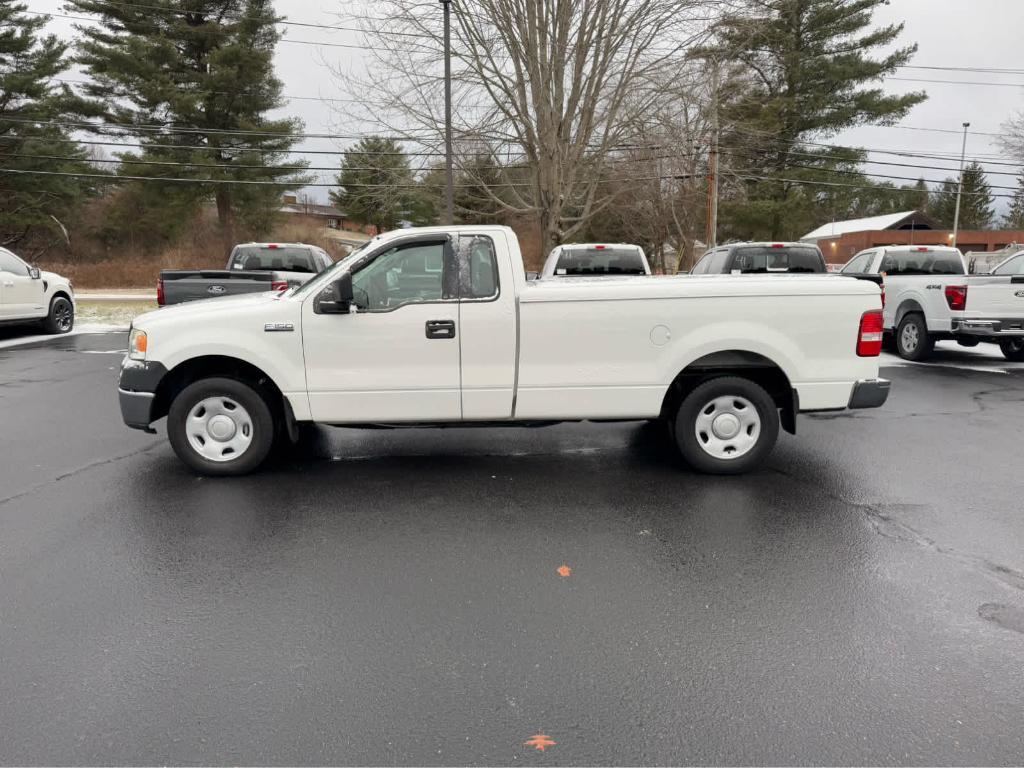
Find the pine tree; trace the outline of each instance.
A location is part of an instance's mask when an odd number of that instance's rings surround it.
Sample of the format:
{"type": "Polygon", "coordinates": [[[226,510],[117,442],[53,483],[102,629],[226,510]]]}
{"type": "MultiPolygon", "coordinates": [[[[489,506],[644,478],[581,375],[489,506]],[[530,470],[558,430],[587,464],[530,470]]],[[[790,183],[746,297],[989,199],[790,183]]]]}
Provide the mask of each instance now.
{"type": "Polygon", "coordinates": [[[86,154],[77,147],[59,125],[70,98],[66,89],[58,86],[54,79],[68,68],[67,46],[54,37],[41,34],[46,21],[44,17],[25,15],[27,5],[10,0],[0,0],[0,172],[0,245],[15,246],[38,233],[46,232],[63,238],[63,221],[91,189],[85,180],[48,173],[96,173],[85,164],[86,154]]]}
{"type": "Polygon", "coordinates": [[[415,182],[408,158],[396,140],[380,137],[365,137],[344,154],[341,172],[338,177],[339,190],[331,193],[331,200],[352,219],[376,226],[380,232],[395,229],[402,220],[409,217],[410,209],[416,205],[414,192],[415,182]]]}
{"type": "MultiPolygon", "coordinates": [[[[991,226],[994,217],[992,192],[985,176],[984,168],[978,162],[973,162],[964,169],[960,209],[959,230],[982,230],[991,226]]],[[[954,225],[959,184],[955,178],[947,178],[933,194],[929,214],[943,226],[952,229],[954,225]]]]}
{"type": "Polygon", "coordinates": [[[1024,230],[1024,172],[1018,178],[1018,188],[1013,195],[1008,212],[1004,216],[1002,224],[1007,229],[1024,230]]]}
{"type": "Polygon", "coordinates": [[[836,172],[863,161],[863,153],[824,148],[811,144],[855,126],[893,123],[927,97],[922,93],[895,95],[885,93],[876,83],[909,61],[917,46],[895,47],[904,25],[900,24],[871,29],[873,11],[888,0],[746,0],[741,8],[724,19],[715,45],[700,54],[714,61],[735,62],[751,75],[753,87],[725,110],[726,124],[733,126],[731,141],[741,154],[733,162],[759,179],[748,181],[746,214],[745,237],[768,239],[800,236],[808,218],[822,220],[822,198],[835,197],[825,187],[812,184],[823,181],[852,183],[850,175],[836,172]]]}
{"type": "MultiPolygon", "coordinates": [[[[142,4],[111,3],[106,0],[68,0],[71,11],[97,15],[98,26],[82,26],[78,60],[93,79],[85,91],[106,122],[121,124],[140,141],[140,152],[126,154],[123,175],[184,178],[195,183],[167,183],[156,186],[162,196],[172,196],[196,209],[204,202],[215,200],[225,249],[233,245],[236,218],[246,220],[251,225],[268,224],[283,192],[307,182],[300,172],[303,164],[286,161],[287,153],[297,142],[302,123],[293,119],[268,119],[267,113],[283,106],[282,86],[273,69],[274,51],[280,36],[270,0],[149,0],[142,4]]],[[[156,182],[145,182],[149,193],[156,182]]]]}

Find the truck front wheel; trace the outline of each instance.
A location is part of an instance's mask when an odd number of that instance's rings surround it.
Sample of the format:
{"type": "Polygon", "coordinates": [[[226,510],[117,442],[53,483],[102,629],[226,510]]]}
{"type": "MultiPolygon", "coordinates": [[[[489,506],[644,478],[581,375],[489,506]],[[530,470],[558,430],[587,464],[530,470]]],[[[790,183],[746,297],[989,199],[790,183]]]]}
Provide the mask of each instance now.
{"type": "Polygon", "coordinates": [[[676,442],[685,461],[696,470],[712,474],[740,474],[750,471],[762,463],[777,441],[780,424],[778,408],[772,398],[762,387],[750,380],[738,377],[722,377],[703,382],[680,403],[674,422],[676,442]]]}
{"type": "Polygon", "coordinates": [[[274,442],[275,434],[274,420],[268,405],[260,393],[245,382],[226,378],[207,378],[194,383],[183,390],[173,401],[168,416],[168,437],[175,452],[184,463],[200,474],[212,476],[229,476],[246,474],[258,468],[266,458],[274,442]]]}
{"type": "Polygon", "coordinates": [[[1016,339],[1004,339],[1000,341],[1000,347],[1002,352],[1008,361],[1015,362],[1024,362],[1024,339],[1018,338],[1016,339]]]}

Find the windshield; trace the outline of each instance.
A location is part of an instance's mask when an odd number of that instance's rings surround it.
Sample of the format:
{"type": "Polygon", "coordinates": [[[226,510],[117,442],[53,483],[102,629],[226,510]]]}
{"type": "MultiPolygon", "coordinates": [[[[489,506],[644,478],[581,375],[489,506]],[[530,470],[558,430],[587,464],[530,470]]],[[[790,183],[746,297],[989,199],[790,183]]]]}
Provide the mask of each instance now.
{"type": "Polygon", "coordinates": [[[305,248],[266,246],[242,246],[235,249],[232,255],[229,269],[234,270],[259,271],[282,271],[315,274],[320,271],[311,251],[305,248]]]}
{"type": "Polygon", "coordinates": [[[353,250],[350,254],[322,272],[315,278],[304,285],[294,289],[290,295],[295,296],[307,295],[320,289],[342,272],[347,270],[351,264],[361,256],[373,241],[371,240],[353,250]]]}
{"type": "Polygon", "coordinates": [[[816,248],[804,246],[749,246],[736,249],[731,270],[738,270],[744,273],[762,273],[775,272],[798,273],[821,273],[826,271],[823,257],[816,248]]]}
{"type": "Polygon", "coordinates": [[[621,248],[600,246],[592,248],[567,248],[562,251],[555,267],[555,276],[620,275],[645,275],[646,271],[641,253],[637,248],[621,248]]]}

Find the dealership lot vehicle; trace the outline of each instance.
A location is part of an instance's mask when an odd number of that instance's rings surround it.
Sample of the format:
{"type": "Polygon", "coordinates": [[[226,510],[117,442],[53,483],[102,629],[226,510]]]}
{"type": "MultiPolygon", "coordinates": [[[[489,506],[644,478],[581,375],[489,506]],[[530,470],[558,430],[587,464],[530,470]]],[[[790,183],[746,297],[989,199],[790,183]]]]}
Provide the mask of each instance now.
{"type": "Polygon", "coordinates": [[[73,286],[69,280],[53,273],[41,271],[29,265],[8,249],[0,247],[0,324],[15,324],[38,323],[50,334],[64,334],[73,330],[75,319],[75,303],[73,286]]]}
{"type": "Polygon", "coordinates": [[[548,424],[561,421],[666,419],[687,462],[706,472],[739,473],[755,468],[775,445],[780,426],[794,433],[799,412],[878,407],[886,401],[889,384],[878,376],[882,316],[877,285],[832,277],[642,278],[526,281],[517,240],[510,228],[462,227],[405,231],[384,235],[305,286],[282,295],[239,297],[144,315],[136,320],[119,385],[124,422],[141,430],[167,415],[169,439],[180,457],[197,472],[238,475],[259,467],[278,436],[295,436],[298,423],[379,426],[548,424]]]}
{"type": "Polygon", "coordinates": [[[303,284],[320,272],[332,265],[333,261],[327,253],[318,247],[303,244],[249,243],[234,247],[225,270],[163,270],[157,284],[157,302],[162,306],[225,296],[286,290],[303,284]]]}
{"type": "Polygon", "coordinates": [[[936,340],[954,339],[964,346],[973,346],[982,342],[997,343],[1010,361],[1024,361],[1024,275],[1020,271],[1024,258],[1013,257],[989,275],[968,275],[964,258],[957,249],[925,246],[896,246],[870,249],[857,254],[843,269],[842,274],[881,274],[884,278],[886,300],[885,311],[885,330],[893,335],[896,348],[901,357],[915,361],[925,360],[930,356],[936,340]]]}
{"type": "Polygon", "coordinates": [[[540,274],[541,279],[569,277],[593,277],[631,275],[650,275],[652,271],[643,249],[636,245],[618,244],[568,244],[558,246],[550,253],[540,274]]]}
{"type": "Polygon", "coordinates": [[[734,243],[719,247],[707,252],[690,271],[690,275],[719,274],[823,274],[828,272],[826,261],[817,246],[800,243],[763,242],[759,243],[734,243]]]}

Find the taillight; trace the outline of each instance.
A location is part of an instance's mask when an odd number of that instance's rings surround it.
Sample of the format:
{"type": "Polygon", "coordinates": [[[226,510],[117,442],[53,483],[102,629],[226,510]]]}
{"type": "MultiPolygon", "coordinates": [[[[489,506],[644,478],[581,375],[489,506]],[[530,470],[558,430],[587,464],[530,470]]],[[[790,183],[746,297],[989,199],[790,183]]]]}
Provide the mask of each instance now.
{"type": "Polygon", "coordinates": [[[165,298],[164,279],[158,279],[156,288],[157,294],[157,300],[158,306],[165,306],[165,298]]]}
{"type": "Polygon", "coordinates": [[[968,286],[965,285],[961,286],[945,286],[945,295],[947,303],[950,309],[956,311],[961,311],[965,309],[967,301],[968,286]]]}
{"type": "Polygon", "coordinates": [[[274,292],[282,292],[288,290],[289,286],[288,281],[273,281],[271,284],[271,290],[274,292]]]}
{"type": "Polygon", "coordinates": [[[863,314],[861,319],[857,347],[857,355],[861,357],[878,357],[881,353],[884,327],[882,311],[878,310],[871,310],[863,314]]]}

